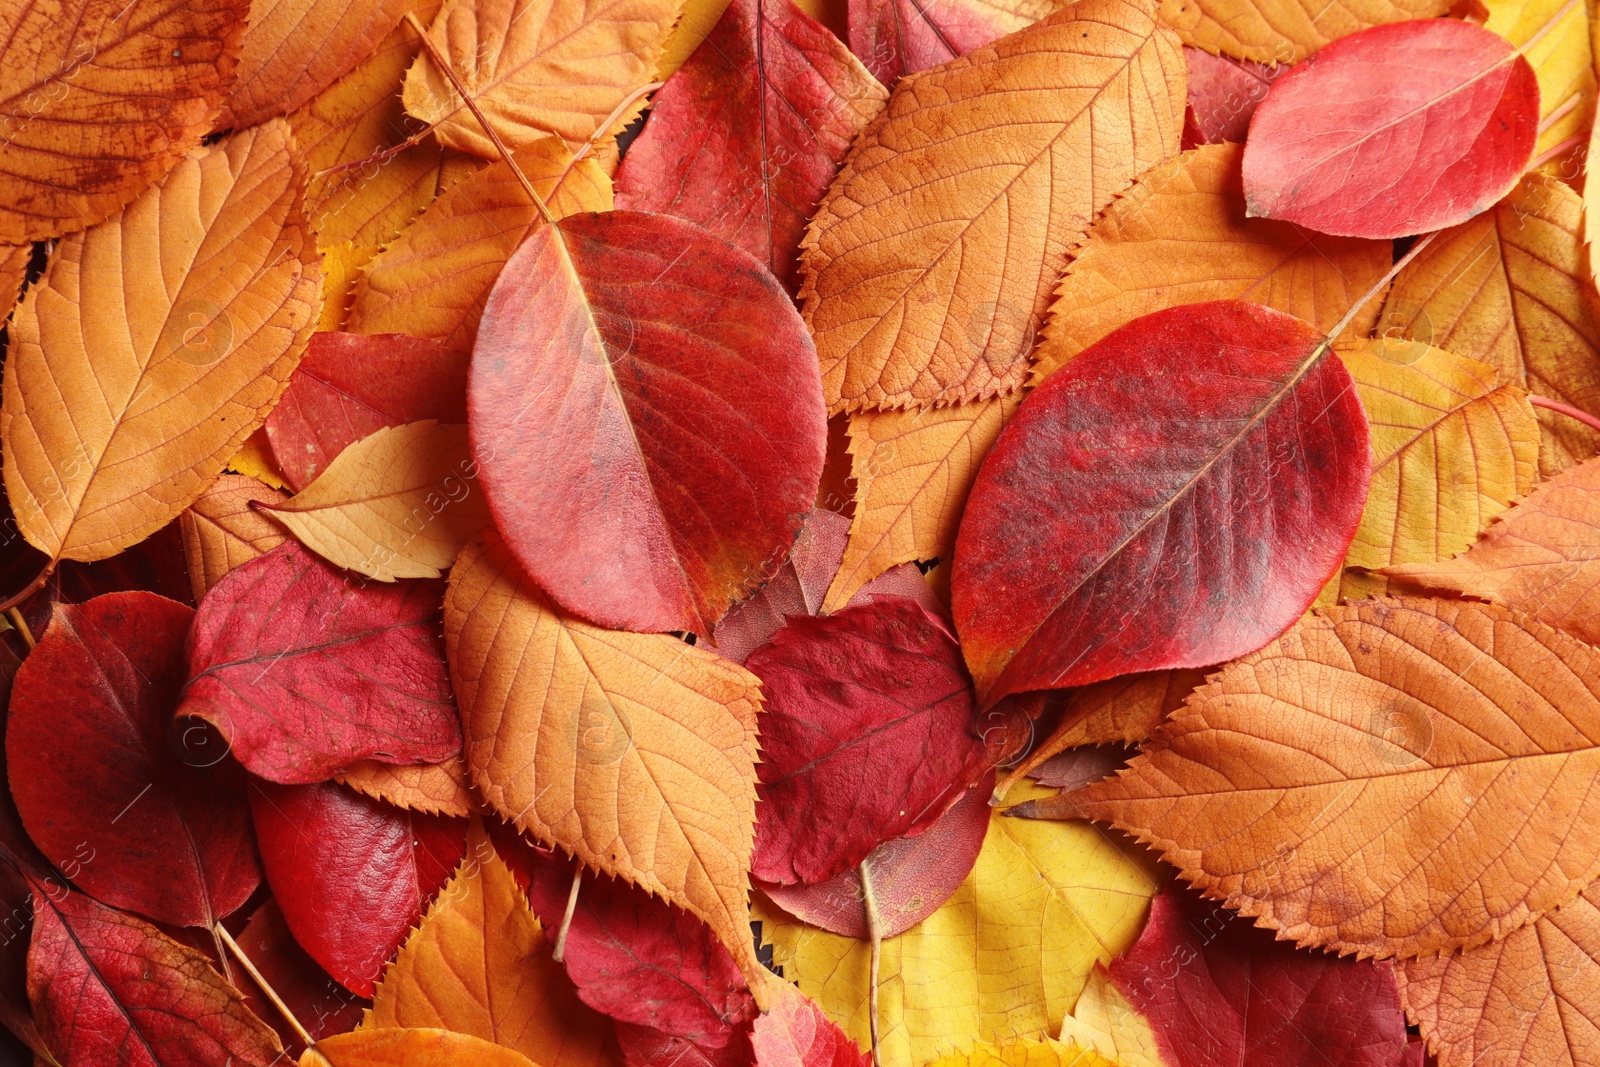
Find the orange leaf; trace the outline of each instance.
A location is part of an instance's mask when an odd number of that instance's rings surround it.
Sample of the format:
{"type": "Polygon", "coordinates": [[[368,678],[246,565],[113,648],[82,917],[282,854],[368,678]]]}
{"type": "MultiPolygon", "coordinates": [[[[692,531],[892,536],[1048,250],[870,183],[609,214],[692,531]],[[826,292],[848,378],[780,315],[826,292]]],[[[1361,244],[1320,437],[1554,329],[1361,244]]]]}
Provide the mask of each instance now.
{"type": "Polygon", "coordinates": [[[0,309],[5,313],[0,315],[0,322],[9,316],[17,301],[32,254],[32,246],[28,244],[0,245],[0,309]]]}
{"type": "Polygon", "coordinates": [[[61,241],[46,275],[28,294],[14,317],[0,422],[7,490],[24,537],[53,558],[91,561],[113,555],[166,525],[201,495],[266,416],[299,360],[318,306],[319,264],[300,209],[305,167],[293,152],[288,125],[276,119],[189,155],[158,185],[107,222],[61,241]]]}
{"type": "Polygon", "coordinates": [[[244,475],[223,474],[178,518],[189,576],[196,602],[231,570],[281,544],[288,537],[281,528],[254,508],[255,502],[280,503],[287,495],[244,475]]]}
{"type": "Polygon", "coordinates": [[[811,224],[803,245],[801,300],[820,355],[830,412],[952,404],[1013,392],[1025,382],[1034,333],[1070,247],[1105,203],[1144,169],[1176,153],[1185,107],[1184,66],[1175,34],[1156,23],[1154,0],[1080,0],[1054,16],[944,65],[901,78],[880,117],[860,135],[811,224]]]}
{"type": "Polygon", "coordinates": [[[446,648],[464,727],[464,750],[472,780],[490,806],[533,836],[574,853],[586,864],[627,880],[701,917],[727,945],[760,1000],[766,973],[755,958],[748,927],[747,880],[753,844],[758,680],[738,665],[667,635],[643,635],[605,630],[561,613],[521,572],[497,535],[491,532],[468,545],[452,571],[445,601],[446,648]]]}
{"type": "Polygon", "coordinates": [[[323,1039],[302,1054],[299,1067],[453,1067],[541,1067],[516,1051],[473,1036],[437,1029],[392,1029],[360,1030],[323,1039]]]}
{"type": "Polygon", "coordinates": [[[440,764],[395,765],[371,760],[360,760],[336,776],[336,780],[362,794],[398,807],[437,815],[463,817],[470,815],[477,807],[467,782],[465,767],[459,759],[454,758],[440,764]]]}
{"type": "Polygon", "coordinates": [[[1451,9],[1451,0],[1345,0],[1333,5],[1320,0],[1162,0],[1161,13],[1163,21],[1179,30],[1185,43],[1241,59],[1273,64],[1297,62],[1325,44],[1363,28],[1391,22],[1442,15],[1451,9]]]}
{"type": "Polygon", "coordinates": [[[0,169],[0,242],[19,243],[79,230],[107,219],[167,172],[206,134],[236,70],[249,0],[38,0],[0,6],[0,142],[6,146],[0,169]]]}
{"type": "Polygon", "coordinates": [[[1409,956],[1478,944],[1505,936],[1572,898],[1600,873],[1600,796],[1591,786],[1600,766],[1600,651],[1525,615],[1487,604],[1421,599],[1356,601],[1303,620],[1276,642],[1227,666],[1151,737],[1142,754],[1117,776],[1034,806],[1109,821],[1157,848],[1198,888],[1300,943],[1369,955],[1409,956]]]}

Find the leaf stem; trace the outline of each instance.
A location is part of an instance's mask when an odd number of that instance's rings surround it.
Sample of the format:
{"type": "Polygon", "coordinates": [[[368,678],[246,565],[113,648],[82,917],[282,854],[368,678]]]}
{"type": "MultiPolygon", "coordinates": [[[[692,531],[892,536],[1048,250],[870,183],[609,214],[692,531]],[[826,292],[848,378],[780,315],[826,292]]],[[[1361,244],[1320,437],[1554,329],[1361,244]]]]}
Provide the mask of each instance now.
{"type": "Polygon", "coordinates": [[[580,863],[575,869],[564,914],[556,936],[553,952],[553,959],[557,962],[562,962],[567,938],[577,905],[584,867],[580,863]]]}
{"type": "Polygon", "coordinates": [[[315,1046],[315,1040],[301,1024],[288,1007],[219,921],[214,921],[212,925],[212,933],[231,952],[308,1048],[315,1046]]]}
{"type": "Polygon", "coordinates": [[[1558,121],[1576,108],[1582,101],[1582,96],[1575,94],[1554,110],[1540,122],[1537,132],[1541,135],[1558,121]]]}
{"type": "Polygon", "coordinates": [[[867,860],[863,860],[859,867],[859,876],[862,886],[864,907],[871,945],[869,983],[869,1017],[872,1060],[874,1067],[882,1067],[879,1026],[879,981],[881,957],[882,927],[867,860]]]}
{"type": "Polygon", "coordinates": [[[36,646],[36,641],[24,617],[18,607],[9,607],[5,613],[7,617],[21,636],[28,650],[33,650],[36,646]]]}
{"type": "Polygon", "coordinates": [[[1566,403],[1530,393],[1528,399],[1531,404],[1537,407],[1542,407],[1565,415],[1578,421],[1595,430],[1600,432],[1600,418],[1566,403]]]}
{"type": "Polygon", "coordinates": [[[512,156],[508,148],[468,92],[451,65],[449,60],[431,39],[413,12],[407,11],[405,20],[419,36],[422,44],[434,63],[447,78],[518,180],[546,223],[554,224],[556,219],[512,156]]]}
{"type": "Polygon", "coordinates": [[[1586,132],[1566,139],[1554,146],[1531,161],[1527,170],[1532,171],[1557,158],[1588,140],[1590,134],[1586,132]]]}
{"type": "Polygon", "coordinates": [[[1393,264],[1387,273],[1381,278],[1347,310],[1345,314],[1327,334],[1330,344],[1348,326],[1360,309],[1387,287],[1389,283],[1427,247],[1441,231],[1436,230],[1420,237],[1406,254],[1393,264]]]}

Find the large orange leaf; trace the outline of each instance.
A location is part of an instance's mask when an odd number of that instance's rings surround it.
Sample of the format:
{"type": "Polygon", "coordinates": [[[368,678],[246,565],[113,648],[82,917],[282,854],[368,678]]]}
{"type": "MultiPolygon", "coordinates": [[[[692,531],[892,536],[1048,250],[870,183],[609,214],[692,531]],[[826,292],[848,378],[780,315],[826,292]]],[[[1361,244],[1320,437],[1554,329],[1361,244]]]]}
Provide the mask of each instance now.
{"type": "MultiPolygon", "coordinates": [[[[682,0],[447,0],[427,33],[449,62],[463,86],[502,138],[516,148],[549,133],[561,136],[574,148],[590,137],[635,90],[651,81],[667,35],[678,14],[682,0]]],[[[443,144],[489,158],[498,158],[497,150],[448,80],[425,52],[407,74],[403,97],[408,113],[430,125],[443,144]]],[[[621,119],[631,118],[643,105],[641,100],[621,119]]]]}
{"type": "Polygon", "coordinates": [[[447,652],[464,726],[464,751],[474,783],[488,803],[519,828],[575,854],[587,865],[626,879],[698,915],[717,931],[760,998],[766,975],[754,954],[748,928],[747,879],[753,845],[758,680],[739,666],[670,636],[611,632],[563,614],[523,575],[497,535],[490,532],[468,545],[453,569],[444,605],[447,652]]]}
{"type": "Polygon", "coordinates": [[[552,958],[550,947],[515,878],[479,828],[469,834],[467,856],[387,968],[362,1023],[362,1029],[434,1027],[478,1037],[515,1050],[542,1067],[599,1067],[617,1062],[609,1021],[582,1003],[560,964],[552,958]]]}
{"type": "Polygon", "coordinates": [[[1034,804],[1033,812],[1075,813],[1110,822],[1154,846],[1201,890],[1301,943],[1369,954],[1410,956],[1478,944],[1502,937],[1571,899],[1600,873],[1600,795],[1591,787],[1600,765],[1600,651],[1521,613],[1490,605],[1440,600],[1362,600],[1304,619],[1274,644],[1230,664],[1157,731],[1126,771],[1063,797],[1034,804]]]}
{"type": "Polygon", "coordinates": [[[1449,561],[1416,563],[1390,568],[1384,574],[1431,589],[1487,600],[1526,612],[1591,643],[1600,645],[1600,459],[1592,459],[1534,487],[1531,493],[1492,524],[1482,539],[1449,561]]]}
{"type": "Polygon", "coordinates": [[[516,1051],[473,1036],[436,1028],[360,1030],[323,1039],[302,1054],[299,1067],[457,1067],[540,1067],[516,1051]]]}
{"type": "MultiPolygon", "coordinates": [[[[1592,412],[1600,412],[1600,299],[1589,271],[1582,236],[1582,197],[1557,179],[1529,173],[1511,194],[1489,211],[1443,233],[1396,277],[1383,309],[1378,328],[1387,335],[1415,340],[1493,365],[1505,381],[1592,412]]],[[[1600,434],[1563,415],[1544,410],[1538,414],[1546,430],[1539,459],[1546,475],[1594,454],[1600,446],[1600,434]]]]}
{"type": "Polygon", "coordinates": [[[859,138],[814,218],[804,243],[801,300],[818,348],[830,412],[940,405],[982,399],[1016,390],[1026,378],[1028,350],[1069,247],[1099,210],[1142,170],[1176,153],[1185,107],[1184,65],[1175,34],[1155,22],[1154,0],[1083,0],[1037,24],[946,64],[902,79],[880,117],[859,138]]]}
{"type": "Polygon", "coordinates": [[[163,527],[198,498],[265,418],[299,359],[316,314],[320,279],[315,250],[300,209],[305,172],[283,120],[274,120],[189,155],[157,186],[107,222],[62,241],[41,284],[32,288],[14,317],[0,420],[6,487],[24,537],[54,559],[94,560],[112,555],[163,527]]]}
{"type": "Polygon", "coordinates": [[[1264,63],[1294,63],[1337,38],[1374,25],[1444,14],[1451,6],[1450,0],[1348,0],[1334,5],[1321,0],[1161,0],[1162,21],[1178,29],[1184,42],[1212,52],[1264,63]]]}
{"type": "Polygon", "coordinates": [[[249,2],[244,0],[39,0],[7,3],[0,11],[0,141],[0,241],[16,243],[77,231],[106,219],[173,167],[204,136],[235,73],[249,2]]]}
{"type": "MultiPolygon", "coordinates": [[[[1219,299],[1247,299],[1302,318],[1326,333],[1384,274],[1392,264],[1391,242],[1325,236],[1285,222],[1246,217],[1240,173],[1241,146],[1227,143],[1199,147],[1150,170],[1108,207],[1075,250],[1058,287],[1041,343],[1034,356],[1033,385],[1115,329],[1143,315],[1177,305],[1219,299]]],[[[1378,315],[1375,302],[1355,316],[1341,337],[1366,337],[1378,315]]]]}

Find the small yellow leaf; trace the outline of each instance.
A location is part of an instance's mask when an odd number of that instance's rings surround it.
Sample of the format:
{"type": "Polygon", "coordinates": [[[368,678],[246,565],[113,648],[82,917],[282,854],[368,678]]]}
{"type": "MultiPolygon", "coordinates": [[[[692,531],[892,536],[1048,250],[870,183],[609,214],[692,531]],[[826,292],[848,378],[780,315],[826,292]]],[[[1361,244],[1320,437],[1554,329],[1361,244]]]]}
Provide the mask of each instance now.
{"type": "Polygon", "coordinates": [[[286,482],[263,429],[258,429],[240,445],[239,449],[227,463],[227,470],[256,480],[274,489],[285,490],[286,482]]]}
{"type": "Polygon", "coordinates": [[[254,508],[255,503],[277,504],[287,499],[286,494],[244,475],[223,474],[178,518],[187,567],[196,602],[231,570],[281,544],[287,537],[283,529],[254,508]]]}
{"type": "Polygon", "coordinates": [[[1064,1020],[1060,1036],[1062,1041],[1070,1040],[1085,1048],[1092,1048],[1101,1055],[1123,1067],[1169,1067],[1167,1060],[1163,1057],[1152,1025],[1114,985],[1106,968],[1097,964],[1093,970],[1072,1014],[1064,1020]]]}

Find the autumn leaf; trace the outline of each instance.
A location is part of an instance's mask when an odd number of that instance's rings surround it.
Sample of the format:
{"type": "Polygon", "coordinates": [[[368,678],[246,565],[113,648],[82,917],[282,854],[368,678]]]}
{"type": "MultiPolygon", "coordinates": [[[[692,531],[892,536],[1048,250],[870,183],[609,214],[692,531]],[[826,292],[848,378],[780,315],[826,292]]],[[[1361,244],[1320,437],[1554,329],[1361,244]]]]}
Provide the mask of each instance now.
{"type": "Polygon", "coordinates": [[[1442,600],[1361,600],[1308,617],[1267,648],[1231,663],[1158,730],[1125,772],[1035,809],[1108,820],[1154,846],[1197,887],[1299,943],[1367,954],[1409,956],[1477,945],[1510,933],[1575,896],[1600,872],[1600,848],[1590,830],[1589,767],[1594,751],[1582,724],[1600,712],[1596,650],[1531,618],[1493,606],[1442,600]],[[1323,677],[1336,689],[1306,684],[1323,677]]]}
{"type": "Polygon", "coordinates": [[[288,538],[282,528],[264,516],[254,505],[258,502],[272,504],[288,499],[285,494],[244,475],[223,474],[179,517],[187,570],[196,602],[233,569],[275,548],[288,538]]]}
{"type": "Polygon", "coordinates": [[[29,542],[55,559],[97,560],[112,555],[165,526],[202,494],[245,439],[260,426],[300,357],[315,311],[319,278],[314,249],[301,214],[300,194],[306,177],[284,122],[275,120],[188,155],[156,186],[107,222],[61,241],[40,284],[32,287],[11,322],[0,426],[7,490],[20,527],[29,542]]]}
{"type": "Polygon", "coordinates": [[[274,489],[283,490],[287,484],[273,456],[263,427],[257,430],[241,444],[239,451],[228,461],[226,470],[252,478],[274,489]]]}
{"type": "Polygon", "coordinates": [[[236,765],[206,751],[197,737],[193,746],[175,745],[169,734],[172,710],[183,678],[183,647],[193,609],[147,592],[121,592],[98,597],[81,606],[57,605],[49,628],[17,672],[5,735],[8,773],[17,808],[30,837],[78,886],[103,902],[179,926],[207,926],[241,907],[260,883],[261,868],[249,836],[244,781],[236,765]]]}
{"type": "Polygon", "coordinates": [[[6,311],[0,319],[8,317],[16,304],[32,257],[33,249],[31,244],[0,245],[0,307],[6,311]]]}
{"type": "Polygon", "coordinates": [[[246,1007],[239,992],[214,971],[202,954],[171,939],[149,924],[32,876],[34,924],[29,954],[28,992],[43,1040],[64,1064],[125,1064],[131,1067],[212,1067],[227,1060],[242,1067],[269,1067],[280,1062],[281,1046],[275,1034],[246,1007]]]}
{"type": "Polygon", "coordinates": [[[1335,5],[1325,5],[1319,0],[1161,0],[1161,19],[1178,30],[1185,44],[1198,46],[1211,53],[1268,64],[1295,63],[1335,40],[1371,26],[1443,15],[1451,8],[1448,0],[1351,0],[1335,5]]]}
{"type": "Polygon", "coordinates": [[[746,885],[755,816],[756,713],[760,705],[758,680],[735,664],[668,636],[628,634],[604,630],[563,614],[526,580],[497,536],[482,535],[466,548],[452,571],[445,603],[446,642],[466,739],[464,750],[474,784],[492,807],[536,839],[568,849],[587,865],[627,880],[699,916],[717,932],[753,986],[766,982],[747,933],[746,885]]]}
{"type": "Polygon", "coordinates": [[[396,763],[435,762],[458,754],[460,741],[436,628],[439,582],[367,583],[345,575],[292,541],[231,571],[208,595],[195,619],[187,650],[189,674],[177,714],[197,717],[216,725],[241,763],[255,775],[281,782],[319,782],[360,759],[377,758],[396,763]]]}
{"type": "MultiPolygon", "coordinates": [[[[678,13],[679,0],[584,0],[580,3],[559,3],[554,0],[447,0],[427,32],[481,110],[511,147],[520,147],[547,133],[564,138],[572,149],[601,130],[600,125],[651,79],[667,33],[678,13]]],[[[408,113],[430,126],[443,144],[492,159],[499,153],[445,77],[424,52],[408,72],[403,97],[408,113]]],[[[637,111],[617,115],[618,128],[637,111]]]]}
{"type": "Polygon", "coordinates": [[[1595,599],[1600,582],[1600,478],[1600,459],[1587,461],[1535,486],[1530,494],[1493,522],[1480,540],[1451,561],[1413,563],[1386,569],[1385,575],[1429,589],[1487,600],[1531,615],[1593,644],[1600,644],[1600,602],[1595,599]]]}
{"type": "Polygon", "coordinates": [[[470,834],[466,856],[383,975],[361,1029],[437,1028],[470,1035],[517,1051],[542,1067],[595,1067],[616,1062],[606,1020],[583,1005],[550,953],[539,924],[511,873],[479,828],[470,834]]]}
{"type": "Polygon", "coordinates": [[[1532,156],[1537,136],[1539,89],[1529,63],[1503,38],[1463,21],[1431,19],[1374,27],[1331,44],[1275,81],[1253,116],[1243,162],[1243,184],[1249,214],[1285,220],[1329,233],[1378,239],[1421,234],[1463,222],[1494,204],[1514,188],[1532,156]],[[1392,145],[1421,143],[1426,150],[1398,160],[1392,145]]]}
{"type": "Polygon", "coordinates": [[[936,67],[1004,35],[1021,30],[1051,14],[1058,5],[1045,0],[849,0],[849,46],[879,81],[890,86],[903,74],[936,67]]]}
{"type": "Polygon", "coordinates": [[[751,253],[792,291],[797,285],[798,250],[805,227],[856,134],[880,112],[888,94],[834,35],[785,0],[734,0],[703,44],[653,98],[651,114],[643,133],[632,143],[616,174],[617,208],[668,213],[690,220],[751,253]]]}
{"type": "MultiPolygon", "coordinates": [[[[1232,144],[1199,147],[1149,171],[1112,203],[1071,253],[1034,359],[1031,382],[1036,386],[1075,356],[1116,329],[1150,312],[1222,298],[1249,300],[1303,319],[1326,333],[1385,275],[1393,260],[1389,242],[1325,236],[1288,223],[1246,217],[1239,170],[1243,149],[1232,144]]],[[[1340,338],[1366,337],[1378,315],[1376,304],[1352,317],[1340,338]]]]}
{"type": "Polygon", "coordinates": [[[437,764],[417,764],[397,765],[371,760],[358,761],[334,777],[337,781],[364,795],[397,807],[429,814],[464,817],[472,813],[478,806],[467,781],[466,771],[459,758],[452,758],[437,764]]]}
{"type": "Polygon", "coordinates": [[[984,707],[1013,692],[1087,684],[1134,671],[1207,666],[1258,648],[1286,629],[1310,604],[1343,556],[1358,521],[1369,478],[1365,420],[1346,371],[1316,328],[1288,315],[1240,300],[1174,307],[1137,319],[1073,358],[1025,402],[979,473],[958,537],[952,581],[952,613],[984,707]]]}
{"type": "Polygon", "coordinates": [[[753,1026],[752,1042],[757,1067],[866,1067],[872,1060],[825,1015],[816,1003],[787,985],[779,985],[772,1009],[757,1018],[753,1026]]]}
{"type": "Polygon", "coordinates": [[[466,820],[437,817],[393,808],[328,782],[293,787],[253,780],[249,797],[268,882],[297,941],[337,982],[358,995],[372,996],[380,973],[466,852],[466,820]]]}
{"type": "Polygon", "coordinates": [[[1024,382],[1034,331],[1070,245],[1113,194],[1177,149],[1184,104],[1181,57],[1172,31],[1156,25],[1153,4],[1137,0],[1091,0],[1070,5],[1040,23],[935,69],[901,79],[882,115],[860,136],[810,226],[802,255],[804,315],[817,343],[829,412],[966,403],[1013,391],[1024,382]],[[1006,93],[1010,108],[991,106],[996,93],[1006,93]]]}
{"type": "Polygon", "coordinates": [[[0,18],[0,109],[4,110],[5,163],[0,166],[0,241],[15,245],[78,230],[101,222],[135,199],[201,142],[236,72],[249,0],[46,0],[8,5],[0,18]],[[174,41],[181,41],[180,55],[171,55],[174,41]]]}
{"type": "Polygon", "coordinates": [[[1484,27],[1505,37],[1521,50],[1537,76],[1540,93],[1541,126],[1536,150],[1541,156],[1585,131],[1583,116],[1593,105],[1596,87],[1596,71],[1590,43],[1592,29],[1588,5],[1581,3],[1569,4],[1562,0],[1484,0],[1488,15],[1484,27]]]}
{"type": "Polygon", "coordinates": [[[264,425],[273,453],[294,491],[304,490],[347,447],[385,427],[433,419],[441,423],[465,423],[467,360],[462,354],[436,341],[402,335],[368,335],[320,332],[313,334],[285,393],[264,425]]]}
{"type": "Polygon", "coordinates": [[[606,626],[643,631],[687,630],[705,636],[730,605],[755,591],[777,568],[811,506],[823,464],[827,431],[813,349],[799,316],[775,279],[748,254],[685,221],[658,214],[622,211],[573,217],[535,232],[506,265],[489,300],[473,358],[468,404],[475,456],[492,513],[510,548],[533,579],[565,610],[606,626]]]}
{"type": "Polygon", "coordinates": [[[539,1067],[520,1053],[477,1037],[436,1028],[360,1030],[323,1039],[301,1057],[300,1067],[323,1067],[324,1062],[335,1067],[465,1067],[539,1067]],[[316,1058],[317,1054],[324,1058],[321,1063],[316,1058]]]}
{"type": "MultiPolygon", "coordinates": [[[[1397,276],[1383,309],[1378,328],[1388,336],[1418,341],[1493,365],[1506,382],[1589,411],[1600,410],[1600,298],[1587,267],[1582,233],[1583,199],[1563,182],[1530,174],[1495,208],[1442,234],[1397,276]]],[[[1539,414],[1546,431],[1539,459],[1546,476],[1594,454],[1600,443],[1600,434],[1563,415],[1547,411],[1539,414]]]]}
{"type": "MultiPolygon", "coordinates": [[[[350,1030],[359,1022],[366,1002],[348,993],[323,970],[295,940],[276,901],[270,898],[257,907],[235,939],[243,956],[251,962],[296,1020],[305,1026],[313,1040],[350,1030]]],[[[291,1058],[296,1057],[304,1042],[251,976],[236,970],[233,976],[249,1008],[276,1030],[291,1058]]]]}
{"type": "Polygon", "coordinates": [[[344,449],[310,485],[285,502],[260,506],[291,531],[303,544],[336,565],[386,583],[401,578],[438,578],[469,539],[490,522],[486,503],[477,485],[465,425],[445,425],[429,420],[381,429],[344,449]]]}
{"type": "Polygon", "coordinates": [[[1185,44],[1184,56],[1187,73],[1188,105],[1185,139],[1193,138],[1195,144],[1213,144],[1223,142],[1243,143],[1246,138],[1249,122],[1271,83],[1289,67],[1234,59],[1185,44]]]}
{"type": "Polygon", "coordinates": [[[1115,986],[1106,967],[1097,963],[1092,970],[1071,1014],[1063,1020],[1059,1038],[1093,1050],[1121,1067],[1171,1067],[1162,1053],[1152,1025],[1115,986]]]}
{"type": "Polygon", "coordinates": [[[929,1067],[1129,1067],[1117,1061],[1108,1060],[1091,1047],[1087,1048],[1072,1040],[1060,1041],[1047,1037],[1010,1039],[979,1045],[969,1051],[952,1053],[935,1060],[929,1067]]]}

